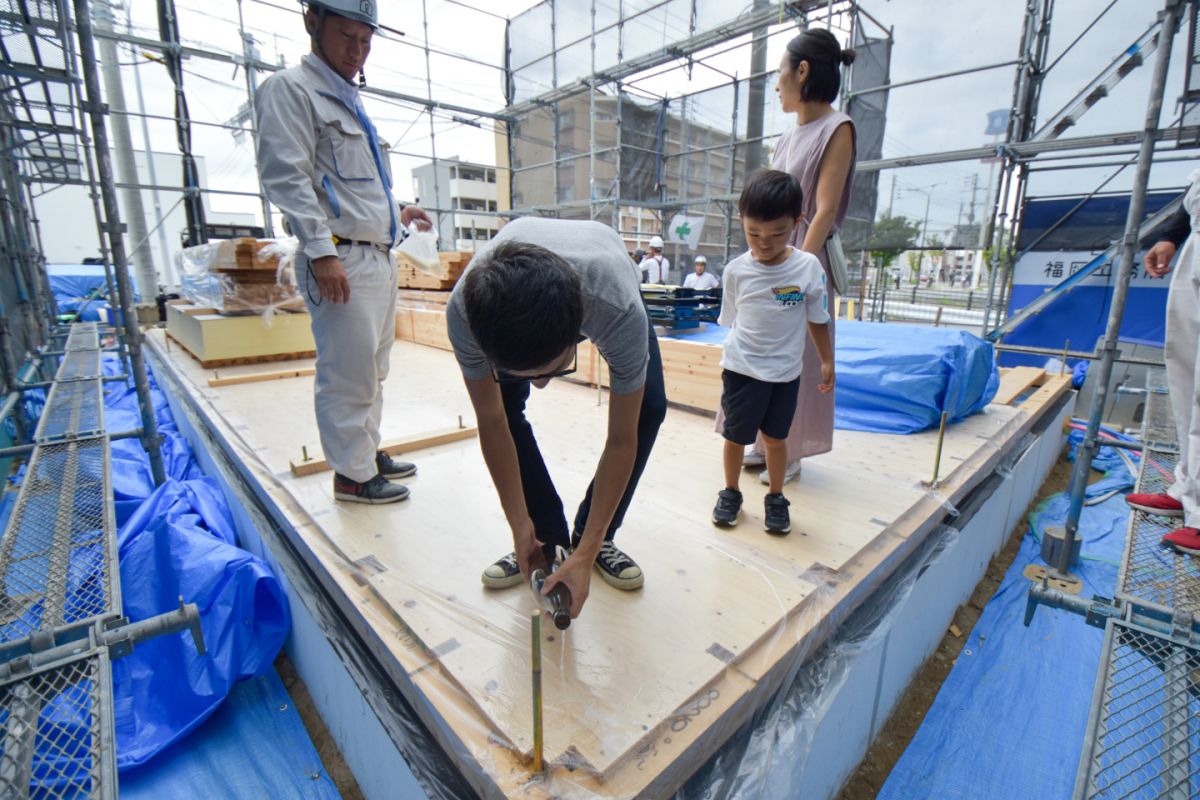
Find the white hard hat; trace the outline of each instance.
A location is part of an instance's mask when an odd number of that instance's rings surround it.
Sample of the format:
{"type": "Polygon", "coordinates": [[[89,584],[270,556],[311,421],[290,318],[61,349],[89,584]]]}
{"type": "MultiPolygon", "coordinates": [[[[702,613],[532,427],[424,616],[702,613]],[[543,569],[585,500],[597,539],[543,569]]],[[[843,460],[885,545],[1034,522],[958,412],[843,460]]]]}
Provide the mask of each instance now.
{"type": "Polygon", "coordinates": [[[703,254],[699,254],[694,258],[694,263],[702,263],[707,264],[707,258],[703,254]]]}
{"type": "Polygon", "coordinates": [[[301,0],[301,4],[318,9],[323,9],[327,12],[367,24],[373,29],[377,30],[379,26],[378,15],[378,10],[375,0],[301,0]]]}
{"type": "Polygon", "coordinates": [[[664,245],[663,239],[659,236],[655,236],[650,239],[649,243],[649,247],[657,249],[663,249],[664,245]]]}

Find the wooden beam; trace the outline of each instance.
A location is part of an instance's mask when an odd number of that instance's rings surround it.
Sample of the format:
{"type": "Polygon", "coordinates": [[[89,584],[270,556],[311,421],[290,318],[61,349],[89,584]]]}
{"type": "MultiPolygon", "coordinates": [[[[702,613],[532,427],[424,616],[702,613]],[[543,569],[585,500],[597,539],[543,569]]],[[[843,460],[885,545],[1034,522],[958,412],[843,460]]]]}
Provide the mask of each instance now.
{"type": "Polygon", "coordinates": [[[1046,377],[1044,369],[1029,367],[1016,367],[1004,372],[1001,377],[1000,386],[995,397],[992,402],[998,404],[1009,405],[1029,389],[1044,382],[1046,377]]]}
{"type": "Polygon", "coordinates": [[[220,377],[215,372],[213,377],[208,382],[209,387],[219,387],[240,384],[275,380],[315,375],[315,367],[306,367],[302,368],[250,373],[226,377],[220,377]]]}
{"type": "MultiPolygon", "coordinates": [[[[429,448],[470,438],[477,436],[478,431],[476,426],[462,426],[414,436],[382,444],[380,449],[391,455],[397,455],[429,448]]],[[[289,462],[291,473],[297,477],[302,477],[330,469],[328,462],[318,454],[314,459],[299,462],[293,461],[289,462]]]]}

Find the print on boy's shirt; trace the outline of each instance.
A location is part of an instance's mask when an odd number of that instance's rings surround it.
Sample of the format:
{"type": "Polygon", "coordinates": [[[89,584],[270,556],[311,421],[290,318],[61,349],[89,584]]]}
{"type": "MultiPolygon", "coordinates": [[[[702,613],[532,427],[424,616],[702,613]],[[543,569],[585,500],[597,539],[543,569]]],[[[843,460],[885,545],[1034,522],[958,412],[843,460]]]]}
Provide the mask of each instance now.
{"type": "Polygon", "coordinates": [[[796,306],[803,302],[805,298],[805,292],[798,286],[790,285],[785,287],[771,288],[775,298],[784,308],[788,308],[796,306]]]}

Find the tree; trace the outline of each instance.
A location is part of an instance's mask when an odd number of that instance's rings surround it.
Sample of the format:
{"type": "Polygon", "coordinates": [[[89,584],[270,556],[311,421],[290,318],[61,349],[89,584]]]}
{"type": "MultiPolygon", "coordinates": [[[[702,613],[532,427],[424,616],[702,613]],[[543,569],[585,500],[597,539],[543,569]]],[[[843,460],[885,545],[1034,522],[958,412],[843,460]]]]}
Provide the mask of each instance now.
{"type": "Polygon", "coordinates": [[[904,255],[910,272],[911,283],[917,283],[920,278],[920,270],[922,253],[918,250],[907,250],[904,255]]]}
{"type": "Polygon", "coordinates": [[[875,224],[870,243],[870,251],[873,258],[883,262],[884,267],[890,266],[902,252],[914,246],[918,238],[920,230],[920,222],[901,216],[892,216],[884,214],[875,224]]]}

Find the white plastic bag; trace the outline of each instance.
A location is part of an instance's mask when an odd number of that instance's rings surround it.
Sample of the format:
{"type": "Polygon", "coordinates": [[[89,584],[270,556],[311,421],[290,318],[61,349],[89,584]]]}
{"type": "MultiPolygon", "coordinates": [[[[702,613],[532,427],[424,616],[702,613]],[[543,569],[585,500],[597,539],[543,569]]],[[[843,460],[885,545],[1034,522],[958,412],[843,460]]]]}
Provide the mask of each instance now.
{"type": "Polygon", "coordinates": [[[405,257],[415,268],[432,275],[439,277],[444,277],[441,263],[437,247],[438,235],[435,228],[425,231],[418,231],[415,220],[409,227],[410,235],[396,247],[396,252],[405,257]]]}

